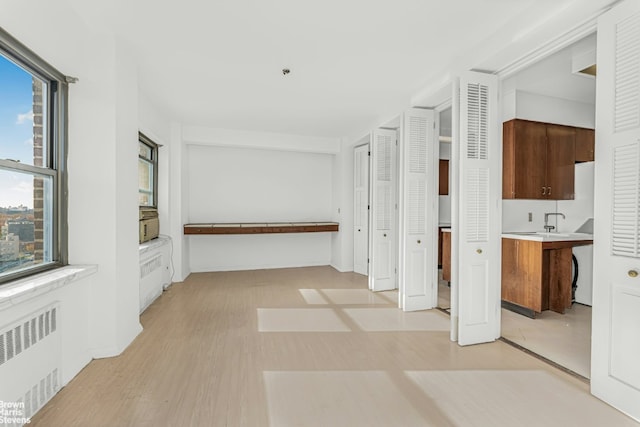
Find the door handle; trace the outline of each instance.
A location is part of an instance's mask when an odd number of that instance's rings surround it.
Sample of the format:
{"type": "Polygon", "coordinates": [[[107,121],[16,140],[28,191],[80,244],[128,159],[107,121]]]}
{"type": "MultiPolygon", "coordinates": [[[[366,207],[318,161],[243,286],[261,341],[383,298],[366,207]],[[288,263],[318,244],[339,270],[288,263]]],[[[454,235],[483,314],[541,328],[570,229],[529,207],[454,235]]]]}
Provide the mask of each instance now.
{"type": "Polygon", "coordinates": [[[546,195],[546,187],[542,187],[542,194],[543,196],[546,195]]]}
{"type": "Polygon", "coordinates": [[[629,270],[628,272],[628,276],[632,278],[636,278],[638,275],[638,271],[636,270],[629,270]]]}
{"type": "Polygon", "coordinates": [[[548,189],[548,194],[546,195],[550,196],[551,194],[551,187],[547,187],[548,189]]]}

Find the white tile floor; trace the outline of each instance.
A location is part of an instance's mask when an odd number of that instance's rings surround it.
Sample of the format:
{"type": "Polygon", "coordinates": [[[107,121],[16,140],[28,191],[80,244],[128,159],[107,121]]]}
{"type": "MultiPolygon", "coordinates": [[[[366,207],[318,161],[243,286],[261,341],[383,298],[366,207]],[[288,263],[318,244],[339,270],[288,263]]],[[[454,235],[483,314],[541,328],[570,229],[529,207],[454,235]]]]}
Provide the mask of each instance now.
{"type": "Polygon", "coordinates": [[[503,309],[502,314],[502,336],[525,348],[577,373],[586,378],[590,378],[591,332],[591,307],[578,304],[574,304],[571,309],[566,310],[563,315],[552,311],[544,311],[534,319],[503,309]]]}
{"type": "MultiPolygon", "coordinates": [[[[563,314],[547,310],[538,315],[533,319],[521,315],[508,310],[502,309],[502,319],[501,332],[503,337],[586,378],[590,378],[591,330],[591,307],[575,304],[563,314]]],[[[444,281],[440,280],[438,299],[440,308],[450,309],[450,289],[444,281]]]]}

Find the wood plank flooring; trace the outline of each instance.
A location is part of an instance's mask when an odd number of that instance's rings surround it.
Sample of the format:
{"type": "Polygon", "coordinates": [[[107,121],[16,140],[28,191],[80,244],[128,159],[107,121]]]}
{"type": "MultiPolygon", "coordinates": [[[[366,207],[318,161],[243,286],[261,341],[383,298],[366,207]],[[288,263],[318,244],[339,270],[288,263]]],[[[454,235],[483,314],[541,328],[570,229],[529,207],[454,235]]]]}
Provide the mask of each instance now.
{"type": "Polygon", "coordinates": [[[448,317],[438,310],[404,313],[396,309],[397,292],[370,294],[364,276],[337,272],[330,267],[192,274],[184,283],[174,285],[146,310],[141,319],[144,330],[121,356],[93,361],[31,420],[33,426],[297,426],[566,426],[639,425],[590,395],[587,385],[501,342],[461,348],[449,340],[448,317]]]}

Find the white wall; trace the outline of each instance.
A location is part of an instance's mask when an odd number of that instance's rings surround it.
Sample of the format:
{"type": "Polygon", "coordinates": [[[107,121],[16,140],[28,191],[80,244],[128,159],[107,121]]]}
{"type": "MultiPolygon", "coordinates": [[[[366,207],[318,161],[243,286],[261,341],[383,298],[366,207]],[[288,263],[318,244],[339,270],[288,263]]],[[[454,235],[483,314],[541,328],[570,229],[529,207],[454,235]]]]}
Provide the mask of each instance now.
{"type": "MultiPolygon", "coordinates": [[[[121,42],[81,18],[64,2],[33,1],[29,2],[3,2],[0,25],[11,34],[63,73],[78,77],[79,82],[69,87],[69,130],[68,153],[69,202],[68,211],[70,264],[98,264],[98,272],[89,279],[72,284],[33,300],[34,306],[53,298],[60,301],[64,330],[60,332],[69,346],[63,353],[64,381],[71,379],[91,358],[116,355],[123,351],[141,330],[138,315],[139,296],[138,292],[137,191],[137,172],[138,90],[135,58],[121,42]]],[[[33,309],[30,303],[12,308],[1,315],[17,316],[33,309]]]]}
{"type": "Polygon", "coordinates": [[[558,201],[557,206],[558,212],[565,213],[566,219],[558,221],[558,231],[563,232],[574,232],[589,218],[594,218],[594,170],[595,162],[585,162],[575,164],[575,196],[574,200],[564,200],[558,201]]]}
{"type": "MultiPolygon", "coordinates": [[[[187,149],[188,217],[189,223],[210,222],[320,222],[332,219],[332,155],[327,154],[213,146],[189,145],[187,149]]],[[[302,233],[293,235],[189,236],[191,272],[304,266],[309,265],[328,265],[331,260],[331,233],[302,233]]]]}
{"type": "Polygon", "coordinates": [[[369,142],[369,135],[354,142],[346,138],[342,139],[340,152],[334,156],[333,169],[333,203],[332,208],[333,220],[340,223],[339,232],[332,235],[332,252],[331,265],[340,272],[353,271],[354,263],[354,243],[353,239],[354,209],[354,147],[369,142]]]}
{"type": "MultiPolygon", "coordinates": [[[[517,90],[515,91],[509,91],[504,94],[502,107],[503,121],[507,121],[515,118],[550,123],[595,129],[595,105],[587,103],[578,102],[565,99],[546,96],[517,90]]],[[[508,86],[510,82],[506,81],[503,85],[508,86]]]]}

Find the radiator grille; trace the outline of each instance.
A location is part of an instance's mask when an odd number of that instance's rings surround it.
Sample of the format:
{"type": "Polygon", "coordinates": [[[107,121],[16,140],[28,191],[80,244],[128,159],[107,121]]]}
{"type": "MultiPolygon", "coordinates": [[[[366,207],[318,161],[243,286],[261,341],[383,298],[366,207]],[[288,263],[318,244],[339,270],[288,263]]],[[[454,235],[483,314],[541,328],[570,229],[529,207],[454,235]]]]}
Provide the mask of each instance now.
{"type": "Polygon", "coordinates": [[[59,304],[56,302],[27,315],[0,329],[0,401],[12,403],[17,412],[14,419],[5,425],[20,426],[23,420],[28,420],[58,392],[61,386],[61,344],[58,317],[60,313],[59,304]]]}
{"type": "Polygon", "coordinates": [[[21,322],[6,329],[0,332],[0,365],[7,362],[56,331],[57,325],[57,309],[54,307],[36,315],[23,323],[21,322]]]}
{"type": "Polygon", "coordinates": [[[162,267],[162,256],[163,255],[159,254],[145,262],[140,265],[140,277],[141,279],[145,277],[150,274],[157,269],[162,267]]]}

